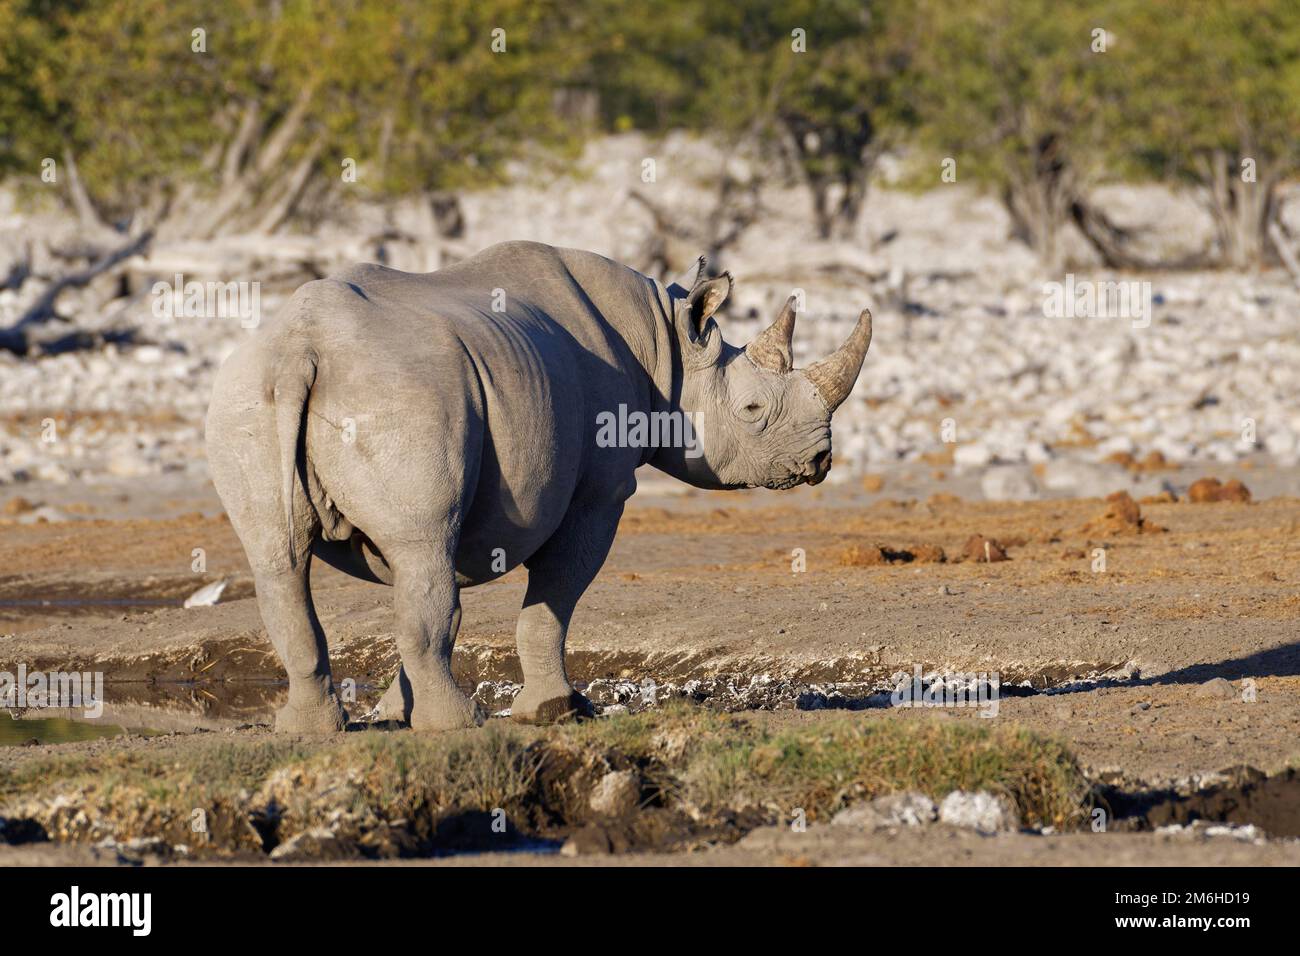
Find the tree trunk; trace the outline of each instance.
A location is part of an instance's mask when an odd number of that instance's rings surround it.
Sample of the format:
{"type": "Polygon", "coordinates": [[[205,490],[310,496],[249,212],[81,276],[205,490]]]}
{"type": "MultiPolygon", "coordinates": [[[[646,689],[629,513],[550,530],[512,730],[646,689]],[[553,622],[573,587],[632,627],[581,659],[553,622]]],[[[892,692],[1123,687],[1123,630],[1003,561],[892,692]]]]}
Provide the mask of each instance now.
{"type": "Polygon", "coordinates": [[[1295,284],[1300,288],[1300,259],[1292,245],[1290,237],[1286,234],[1279,221],[1275,219],[1269,223],[1267,229],[1269,238],[1281,262],[1295,284]]]}
{"type": "Polygon", "coordinates": [[[92,242],[103,244],[117,233],[104,222],[89,195],[80,177],[78,167],[71,151],[64,150],[63,159],[71,203],[84,233],[92,242]]]}
{"type": "Polygon", "coordinates": [[[830,239],[834,228],[834,216],[831,210],[830,191],[832,185],[828,178],[809,175],[808,180],[808,186],[812,195],[814,225],[818,238],[825,240],[830,239]]]}
{"type": "Polygon", "coordinates": [[[428,194],[427,201],[436,236],[443,239],[459,239],[464,237],[466,225],[463,209],[458,194],[441,191],[428,194]]]}
{"type": "Polygon", "coordinates": [[[323,144],[322,139],[317,138],[309,146],[287,178],[285,183],[274,196],[253,212],[255,223],[251,231],[265,235],[272,233],[292,214],[296,204],[301,195],[318,157],[323,144]]]}
{"type": "Polygon", "coordinates": [[[1264,264],[1268,247],[1268,227],[1276,212],[1276,190],[1278,175],[1272,167],[1261,171],[1262,163],[1256,167],[1257,181],[1245,181],[1234,159],[1223,150],[1215,150],[1206,159],[1210,205],[1220,257],[1225,264],[1239,269],[1256,268],[1264,264]]]}
{"type": "Polygon", "coordinates": [[[1063,268],[1062,236],[1067,225],[1072,222],[1109,268],[1151,268],[1154,264],[1132,251],[1130,232],[1113,221],[1089,201],[1058,137],[1049,133],[1039,141],[1029,164],[1030,170],[1025,175],[1014,175],[1004,187],[1003,202],[1011,218],[1013,235],[1036,252],[1044,266],[1052,273],[1063,268]]]}
{"type": "Polygon", "coordinates": [[[1056,272],[1062,267],[1061,234],[1065,225],[1069,203],[1068,198],[1061,190],[1059,181],[1053,178],[1024,180],[1014,179],[1003,188],[1003,202],[1011,219],[1013,236],[1027,245],[1036,253],[1040,261],[1049,272],[1056,272]]]}
{"type": "Polygon", "coordinates": [[[217,197],[204,211],[203,222],[191,232],[195,238],[209,239],[227,229],[278,171],[307,120],[313,92],[310,87],[304,87],[293,105],[260,145],[253,142],[257,134],[265,130],[258,119],[259,109],[257,103],[249,103],[227,153],[223,169],[223,185],[217,197]]]}
{"type": "MultiPolygon", "coordinates": [[[[1130,231],[1116,224],[1079,192],[1075,192],[1069,204],[1069,216],[1084,237],[1100,256],[1104,265],[1109,268],[1120,269],[1145,269],[1156,268],[1161,265],[1133,252],[1129,244],[1131,237],[1130,231]]],[[[1200,257],[1193,257],[1194,262],[1200,257]]]]}
{"type": "Polygon", "coordinates": [[[812,194],[814,223],[818,238],[825,239],[851,239],[865,203],[869,178],[874,168],[874,159],[864,159],[857,168],[838,177],[808,176],[808,186],[812,194]]]}
{"type": "Polygon", "coordinates": [[[792,113],[781,116],[786,140],[801,170],[812,197],[814,223],[819,239],[850,238],[865,200],[868,181],[880,151],[869,116],[861,115],[858,124],[851,131],[823,127],[802,114],[792,113]]]}

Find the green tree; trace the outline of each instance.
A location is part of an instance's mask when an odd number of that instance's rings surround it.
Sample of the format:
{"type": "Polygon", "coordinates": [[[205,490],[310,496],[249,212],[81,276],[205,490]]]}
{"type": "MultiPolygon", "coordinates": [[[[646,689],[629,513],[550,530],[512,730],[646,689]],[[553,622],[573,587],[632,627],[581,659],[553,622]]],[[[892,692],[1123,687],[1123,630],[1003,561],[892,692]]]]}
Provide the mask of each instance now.
{"type": "Polygon", "coordinates": [[[781,4],[750,0],[721,4],[674,0],[653,0],[633,7],[606,0],[595,17],[605,36],[589,60],[588,73],[602,97],[606,118],[617,128],[633,125],[655,131],[684,126],[714,136],[733,149],[744,143],[787,160],[811,191],[818,233],[825,237],[846,232],[858,219],[875,162],[885,150],[897,144],[914,119],[908,96],[913,32],[909,4],[900,0],[795,0],[781,4]]]}
{"type": "Polygon", "coordinates": [[[1063,231],[1073,222],[1111,264],[1132,264],[1124,245],[1125,233],[1113,225],[1088,199],[1093,186],[1109,176],[1119,151],[1115,130],[1123,125],[1125,78],[1115,68],[1115,23],[1132,5],[1126,0],[1079,5],[1043,0],[967,0],[957,8],[937,0],[922,0],[927,31],[919,45],[921,138],[937,183],[942,159],[955,160],[958,181],[972,181],[997,192],[1009,214],[1014,235],[1035,250],[1050,269],[1061,265],[1063,231]]]}
{"type": "Polygon", "coordinates": [[[1130,81],[1126,101],[1131,133],[1127,138],[1133,160],[1144,171],[1189,183],[1202,190],[1215,225],[1217,253],[1223,262],[1238,267],[1256,266],[1266,259],[1279,235],[1278,186],[1300,168],[1300,5],[1292,0],[1149,0],[1132,19],[1132,43],[1124,64],[1130,81]]]}
{"type": "Polygon", "coordinates": [[[293,213],[307,194],[338,195],[344,159],[356,161],[358,190],[374,195],[454,189],[497,178],[509,159],[574,142],[579,131],[558,118],[552,104],[576,57],[565,4],[552,0],[286,0],[269,8],[258,0],[101,0],[82,3],[47,0],[0,0],[0,169],[34,175],[45,157],[57,157],[63,165],[64,197],[86,221],[104,218],[120,228],[133,217],[200,238],[232,230],[274,231],[293,213]]]}

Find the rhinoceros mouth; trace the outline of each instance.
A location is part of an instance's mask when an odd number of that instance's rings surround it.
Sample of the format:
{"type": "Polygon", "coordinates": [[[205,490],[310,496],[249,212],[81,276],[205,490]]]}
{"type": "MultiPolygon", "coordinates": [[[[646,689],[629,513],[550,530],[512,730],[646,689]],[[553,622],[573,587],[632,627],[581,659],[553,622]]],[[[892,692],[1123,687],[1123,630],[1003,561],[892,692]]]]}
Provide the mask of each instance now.
{"type": "Polygon", "coordinates": [[[831,451],[827,449],[820,453],[810,462],[803,466],[803,470],[766,483],[763,486],[772,490],[786,490],[801,484],[818,485],[828,476],[831,465],[831,451]]]}

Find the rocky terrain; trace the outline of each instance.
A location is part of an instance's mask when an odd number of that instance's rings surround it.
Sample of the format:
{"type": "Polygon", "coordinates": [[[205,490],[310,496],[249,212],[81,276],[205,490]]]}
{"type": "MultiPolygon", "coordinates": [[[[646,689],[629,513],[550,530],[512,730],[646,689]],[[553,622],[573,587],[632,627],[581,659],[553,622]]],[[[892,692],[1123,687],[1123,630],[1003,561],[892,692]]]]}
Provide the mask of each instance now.
{"type": "MultiPolygon", "coordinates": [[[[507,723],[519,675],[512,646],[522,575],[467,592],[455,670],[495,719],[467,743],[412,742],[408,731],[361,721],[396,668],[389,592],[318,567],[313,584],[337,679],[350,681],[355,731],[326,741],[276,740],[266,728],[284,690],[254,605],[251,574],[207,478],[201,427],[214,370],[247,329],[236,315],[162,315],[154,281],[257,281],[263,319],[303,280],[363,258],[422,271],[508,237],[587,247],[648,268],[652,243],[674,268],[690,265],[719,157],[705,142],[626,136],[592,145],[574,181],[541,181],[524,169],[510,186],[464,197],[465,235],[423,243],[420,209],[355,207],[313,234],[183,245],[160,241],[111,280],[67,291],[24,355],[0,347],[0,670],[75,668],[104,674],[107,698],[101,720],[37,708],[0,718],[0,862],[383,859],[728,863],[1297,863],[1296,804],[1300,498],[1300,294],[1284,273],[1102,274],[1081,261],[1076,279],[1150,282],[1147,318],[1049,318],[1042,272],[1008,236],[1000,206],[958,184],[918,194],[879,184],[853,242],[816,242],[802,193],[769,181],[760,192],[764,215],[714,262],[740,280],[723,330],[742,343],[798,288],[807,300],[795,338],[800,357],[825,353],[864,304],[876,315],[874,343],[855,393],[835,415],[836,464],[826,485],[782,493],[702,494],[646,472],[606,567],[579,608],[569,642],[571,674],[603,710],[596,724],[534,731],[507,723]],[[1001,686],[995,720],[971,708],[899,708],[893,695],[919,666],[926,686],[1001,686]],[[916,739],[938,741],[953,762],[867,773],[882,754],[914,754],[916,739]],[[203,846],[176,830],[196,806],[226,822],[203,846]],[[177,805],[133,801],[150,776],[174,783],[177,805]],[[511,846],[491,842],[491,810],[510,799],[511,846]],[[391,794],[368,766],[423,767],[391,794]],[[683,220],[665,236],[637,192],[683,220]],[[496,777],[485,766],[528,770],[534,757],[555,768],[540,776],[496,777]],[[969,753],[1024,756],[990,774],[969,753]],[[360,816],[335,814],[339,779],[360,816]],[[658,183],[639,180],[644,156],[658,158],[658,183]],[[703,749],[671,744],[695,734],[703,749]]],[[[29,197],[0,196],[0,329],[29,309],[59,267],[43,239],[67,241],[70,227],[29,197]]],[[[1148,226],[1150,243],[1171,253],[1198,247],[1208,225],[1191,199],[1127,186],[1102,193],[1119,222],[1148,226]]]]}
{"type": "MultiPolygon", "coordinates": [[[[984,486],[992,499],[1102,492],[1093,464],[1118,456],[1172,464],[1265,461],[1291,466],[1300,461],[1300,414],[1293,397],[1300,374],[1299,292],[1283,272],[1254,275],[1208,272],[1115,275],[1077,266],[1078,280],[1150,282],[1151,312],[1144,318],[1048,318],[1043,283],[1066,279],[1042,274],[1026,251],[1007,240],[1007,221],[996,202],[956,184],[918,195],[878,188],[855,242],[815,242],[801,192],[776,183],[759,192],[765,214],[714,262],[740,279],[724,330],[736,342],[745,342],[793,290],[802,290],[805,305],[795,343],[800,357],[823,354],[842,339],[863,304],[874,312],[876,343],[854,394],[836,417],[836,481],[901,462],[928,461],[969,474],[1004,465],[984,486]]],[[[667,258],[684,270],[704,248],[689,238],[721,159],[706,144],[680,137],[656,145],[630,135],[594,144],[571,181],[536,182],[522,170],[516,185],[465,197],[466,234],[454,240],[420,243],[418,210],[347,210],[354,221],[323,227],[314,235],[153,246],[149,255],[132,260],[125,279],[132,292],[95,311],[105,292],[94,285],[65,293],[58,307],[96,347],[70,346],[67,322],[50,323],[53,353],[21,358],[0,349],[0,486],[126,478],[180,471],[202,476],[201,423],[214,370],[246,330],[237,315],[168,316],[152,288],[175,280],[260,282],[259,314],[269,317],[299,282],[358,260],[380,259],[402,268],[425,270],[497,241],[520,237],[592,249],[639,266],[655,230],[651,214],[632,195],[646,195],[681,219],[687,236],[669,235],[667,258]],[[640,182],[640,159],[658,157],[658,182],[640,182]]],[[[1145,223],[1171,251],[1209,228],[1192,199],[1137,187],[1107,193],[1119,220],[1145,223]]],[[[0,274],[13,270],[27,250],[38,274],[56,269],[32,251],[32,236],[66,234],[68,227],[26,198],[0,197],[0,274]]],[[[33,279],[0,292],[0,329],[14,321],[48,284],[33,279]]],[[[1159,475],[1148,474],[1132,483],[1143,492],[1159,491],[1159,475]]]]}

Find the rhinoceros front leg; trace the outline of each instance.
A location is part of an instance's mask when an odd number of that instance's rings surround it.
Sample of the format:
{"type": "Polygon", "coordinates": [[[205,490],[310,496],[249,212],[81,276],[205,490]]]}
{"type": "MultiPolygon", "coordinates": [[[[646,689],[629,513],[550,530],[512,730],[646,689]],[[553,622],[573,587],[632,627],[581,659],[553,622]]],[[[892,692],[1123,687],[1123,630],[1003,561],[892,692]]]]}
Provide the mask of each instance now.
{"type": "Polygon", "coordinates": [[[621,502],[616,509],[590,514],[573,515],[534,557],[526,562],[530,578],[517,627],[517,644],[525,685],[512,703],[511,716],[528,723],[549,723],[572,717],[593,716],[594,708],[590,701],[571,687],[565,667],[564,650],[570,620],[577,603],[602,566],[613,541],[622,509],[621,502]]]}
{"type": "Polygon", "coordinates": [[[420,730],[447,730],[476,726],[483,722],[483,714],[479,707],[456,686],[451,669],[452,651],[462,615],[453,561],[450,556],[425,557],[409,554],[397,554],[391,559],[395,572],[396,639],[403,666],[395,681],[396,693],[406,692],[400,706],[412,728],[420,730]]]}

